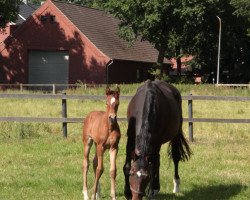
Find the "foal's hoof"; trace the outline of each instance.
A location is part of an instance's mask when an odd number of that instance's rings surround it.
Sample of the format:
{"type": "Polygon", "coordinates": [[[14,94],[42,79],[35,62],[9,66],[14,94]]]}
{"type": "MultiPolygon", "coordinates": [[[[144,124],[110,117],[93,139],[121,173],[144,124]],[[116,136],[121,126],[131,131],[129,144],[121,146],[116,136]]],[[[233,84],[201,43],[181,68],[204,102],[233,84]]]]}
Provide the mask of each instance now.
{"type": "Polygon", "coordinates": [[[83,197],[84,200],[89,200],[89,198],[87,192],[88,191],[82,191],[83,197]]]}
{"type": "Polygon", "coordinates": [[[100,196],[98,194],[94,195],[96,196],[92,195],[91,200],[99,200],[100,198],[100,196]]]}

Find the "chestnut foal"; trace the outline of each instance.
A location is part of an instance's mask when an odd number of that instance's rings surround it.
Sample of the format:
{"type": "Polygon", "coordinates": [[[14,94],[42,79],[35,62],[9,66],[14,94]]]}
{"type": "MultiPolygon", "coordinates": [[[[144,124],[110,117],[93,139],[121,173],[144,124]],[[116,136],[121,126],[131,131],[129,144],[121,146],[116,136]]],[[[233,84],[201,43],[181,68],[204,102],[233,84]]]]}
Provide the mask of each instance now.
{"type": "Polygon", "coordinates": [[[110,166],[111,188],[111,199],[116,200],[115,192],[115,188],[116,170],[117,172],[116,163],[116,159],[118,151],[118,146],[121,134],[119,126],[117,122],[117,112],[119,104],[119,99],[120,89],[116,86],[116,90],[110,90],[109,86],[106,89],[106,101],[107,107],[106,112],[102,111],[93,111],[89,113],[84,121],[83,134],[84,153],[83,168],[83,190],[84,200],[88,200],[87,178],[87,174],[89,166],[89,155],[91,147],[94,141],[96,147],[96,151],[95,156],[93,160],[93,166],[95,174],[95,179],[92,200],[97,200],[100,196],[100,191],[99,180],[103,172],[103,159],[105,150],[108,149],[110,150],[110,166]]]}

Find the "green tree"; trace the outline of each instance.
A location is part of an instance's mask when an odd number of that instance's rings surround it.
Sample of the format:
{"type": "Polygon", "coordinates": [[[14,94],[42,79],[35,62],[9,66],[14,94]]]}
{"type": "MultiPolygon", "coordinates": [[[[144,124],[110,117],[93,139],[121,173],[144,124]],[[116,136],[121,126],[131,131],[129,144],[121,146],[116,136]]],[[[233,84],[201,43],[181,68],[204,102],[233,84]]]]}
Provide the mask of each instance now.
{"type": "MultiPolygon", "coordinates": [[[[242,49],[246,49],[247,40],[246,33],[247,22],[244,17],[235,15],[236,9],[232,3],[231,5],[229,0],[211,0],[207,1],[201,0],[117,0],[108,0],[105,5],[105,9],[121,20],[120,27],[121,37],[130,41],[140,36],[153,44],[159,52],[158,58],[157,62],[161,64],[164,57],[170,58],[175,56],[177,59],[186,54],[191,54],[194,56],[193,63],[196,68],[201,69],[204,74],[208,74],[212,71],[215,71],[217,57],[218,23],[216,16],[220,16],[223,22],[222,43],[222,64],[227,65],[234,66],[236,62],[230,59],[230,64],[226,59],[237,57],[239,53],[242,49]]],[[[180,62],[177,62],[179,70],[180,72],[180,62]]],[[[243,50],[244,54],[247,51],[243,50]]]]}
{"type": "MultiPolygon", "coordinates": [[[[58,0],[64,2],[69,2],[82,5],[85,6],[96,8],[100,8],[100,4],[101,6],[103,2],[101,1],[103,0],[58,0]]],[[[34,4],[39,4],[39,5],[45,0],[28,0],[28,2],[34,4]]]]}
{"type": "MultiPolygon", "coordinates": [[[[241,16],[247,18],[247,19],[250,24],[250,1],[248,0],[231,0],[232,6],[233,4],[236,9],[234,13],[238,16],[241,16]]],[[[250,27],[248,27],[248,34],[250,37],[250,27]]]]}
{"type": "Polygon", "coordinates": [[[21,0],[0,0],[0,28],[5,28],[7,22],[15,21],[17,18],[18,13],[19,9],[19,5],[21,2],[21,0]]]}

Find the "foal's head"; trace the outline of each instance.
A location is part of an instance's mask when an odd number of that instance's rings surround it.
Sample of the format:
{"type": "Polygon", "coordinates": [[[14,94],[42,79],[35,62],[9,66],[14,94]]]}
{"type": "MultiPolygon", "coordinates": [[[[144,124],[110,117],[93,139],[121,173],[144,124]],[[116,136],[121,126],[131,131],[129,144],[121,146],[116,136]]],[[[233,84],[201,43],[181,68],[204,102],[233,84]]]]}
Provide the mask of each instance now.
{"type": "Polygon", "coordinates": [[[112,125],[117,122],[117,114],[119,103],[119,98],[120,90],[118,86],[117,85],[115,90],[111,90],[108,86],[106,89],[106,97],[107,111],[109,119],[110,124],[112,125]]]}

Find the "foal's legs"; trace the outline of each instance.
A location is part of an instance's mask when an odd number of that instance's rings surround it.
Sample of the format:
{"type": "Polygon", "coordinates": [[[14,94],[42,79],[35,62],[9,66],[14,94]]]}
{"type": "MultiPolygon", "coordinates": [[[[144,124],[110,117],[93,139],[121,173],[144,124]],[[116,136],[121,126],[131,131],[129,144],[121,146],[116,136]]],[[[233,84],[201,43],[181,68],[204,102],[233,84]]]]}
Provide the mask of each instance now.
{"type": "Polygon", "coordinates": [[[87,176],[89,165],[89,154],[91,147],[93,143],[93,141],[90,137],[85,139],[84,140],[84,152],[83,169],[83,191],[82,191],[84,196],[84,200],[88,200],[90,198],[88,198],[87,181],[87,176]]]}
{"type": "Polygon", "coordinates": [[[117,170],[116,165],[116,159],[118,150],[117,147],[115,148],[110,148],[110,170],[111,186],[111,198],[112,200],[116,200],[115,187],[115,182],[117,170]]]}
{"type": "MultiPolygon", "coordinates": [[[[95,152],[95,155],[93,161],[93,168],[94,174],[96,174],[97,164],[98,166],[98,161],[97,152],[95,152]]],[[[100,195],[100,183],[98,183],[97,188],[96,198],[98,199],[100,195]]]]}
{"type": "Polygon", "coordinates": [[[94,200],[98,199],[96,198],[97,196],[97,192],[99,181],[100,178],[103,172],[103,155],[105,150],[103,146],[102,147],[102,143],[101,145],[97,145],[96,147],[96,151],[98,163],[96,169],[95,176],[94,189],[92,199],[94,200]]]}

